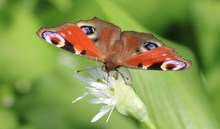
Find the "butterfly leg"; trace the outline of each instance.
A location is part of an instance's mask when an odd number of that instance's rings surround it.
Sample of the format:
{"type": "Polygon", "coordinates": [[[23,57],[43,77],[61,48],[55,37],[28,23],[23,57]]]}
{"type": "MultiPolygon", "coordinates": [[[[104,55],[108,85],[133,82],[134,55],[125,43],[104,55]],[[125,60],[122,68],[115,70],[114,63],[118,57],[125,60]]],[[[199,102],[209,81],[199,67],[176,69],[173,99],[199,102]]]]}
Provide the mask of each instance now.
{"type": "Polygon", "coordinates": [[[105,68],[105,65],[103,65],[101,69],[103,71],[107,73],[107,75],[106,82],[109,83],[110,83],[109,80],[110,75],[109,70],[108,72],[105,68]]]}
{"type": "Polygon", "coordinates": [[[128,81],[130,81],[130,78],[123,74],[122,72],[117,69],[114,70],[119,73],[122,77],[125,83],[125,84],[129,84],[128,81]]]}

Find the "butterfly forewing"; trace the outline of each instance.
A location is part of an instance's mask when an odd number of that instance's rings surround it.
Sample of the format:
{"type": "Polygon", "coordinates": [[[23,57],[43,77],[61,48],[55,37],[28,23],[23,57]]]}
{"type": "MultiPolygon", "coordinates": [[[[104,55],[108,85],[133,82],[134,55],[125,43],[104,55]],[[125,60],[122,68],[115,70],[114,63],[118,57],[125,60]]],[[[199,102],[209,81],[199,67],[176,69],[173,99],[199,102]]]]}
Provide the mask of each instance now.
{"type": "Polygon", "coordinates": [[[120,40],[121,33],[121,29],[118,27],[110,23],[104,21],[97,18],[92,18],[94,19],[84,21],[80,21],[76,23],[80,28],[85,29],[91,29],[95,30],[93,34],[89,34],[87,35],[93,42],[100,51],[101,53],[100,57],[104,59],[103,63],[104,62],[108,57],[110,55],[114,52],[113,47],[113,43],[114,45],[116,41],[120,40]]]}
{"type": "Polygon", "coordinates": [[[103,59],[99,58],[101,53],[100,52],[98,48],[95,45],[83,32],[77,25],[69,23],[66,23],[64,24],[54,28],[42,28],[37,32],[38,36],[42,38],[47,41],[47,42],[56,46],[57,47],[62,48],[75,54],[79,55],[84,56],[91,59],[103,61],[101,60],[103,59]]]}

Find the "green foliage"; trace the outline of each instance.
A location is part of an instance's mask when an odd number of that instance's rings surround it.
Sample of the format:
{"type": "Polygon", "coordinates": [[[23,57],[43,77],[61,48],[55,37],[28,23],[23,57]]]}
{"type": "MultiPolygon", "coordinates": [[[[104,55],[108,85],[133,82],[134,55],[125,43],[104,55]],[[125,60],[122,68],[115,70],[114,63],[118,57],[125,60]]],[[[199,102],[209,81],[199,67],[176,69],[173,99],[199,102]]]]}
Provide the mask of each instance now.
{"type": "Polygon", "coordinates": [[[130,118],[126,117],[114,112],[107,125],[103,119],[96,123],[90,123],[91,118],[97,113],[100,107],[88,104],[86,100],[71,104],[72,100],[81,95],[84,91],[85,84],[76,79],[72,75],[73,71],[81,69],[94,62],[74,55],[46,44],[36,36],[36,32],[41,26],[52,27],[67,22],[74,22],[83,19],[89,19],[95,16],[118,25],[124,30],[132,30],[153,33],[166,44],[176,49],[185,58],[192,60],[193,66],[191,69],[179,72],[166,72],[135,70],[131,70],[134,82],[134,87],[147,106],[152,121],[158,129],[216,129],[220,128],[219,124],[220,118],[220,101],[219,60],[220,40],[219,36],[220,30],[220,2],[207,0],[199,1],[182,0],[181,2],[177,0],[149,1],[143,0],[138,1],[124,0],[98,0],[94,1],[68,0],[61,1],[57,0],[20,0],[16,1],[0,0],[0,111],[0,129],[46,129],[50,128],[57,129],[104,128],[112,129],[121,128],[133,129],[146,128],[130,118]],[[179,43],[173,42],[171,40],[180,42],[179,43]]]}

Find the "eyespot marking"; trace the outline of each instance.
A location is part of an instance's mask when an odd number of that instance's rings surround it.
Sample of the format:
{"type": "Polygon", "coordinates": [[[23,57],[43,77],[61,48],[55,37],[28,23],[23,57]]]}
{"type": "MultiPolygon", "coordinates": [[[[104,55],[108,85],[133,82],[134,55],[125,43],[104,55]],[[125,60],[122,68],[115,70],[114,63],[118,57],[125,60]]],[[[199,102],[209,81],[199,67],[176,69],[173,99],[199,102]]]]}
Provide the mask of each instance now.
{"type": "Polygon", "coordinates": [[[157,48],[159,46],[155,43],[151,42],[145,42],[144,44],[144,48],[148,49],[146,50],[151,50],[157,48]]]}
{"type": "Polygon", "coordinates": [[[164,63],[161,62],[157,62],[159,63],[155,63],[151,65],[148,67],[147,68],[147,69],[152,70],[162,70],[161,67],[161,65],[164,63]]]}
{"type": "Polygon", "coordinates": [[[81,55],[85,55],[86,54],[86,50],[82,50],[80,53],[81,55]]]}
{"type": "Polygon", "coordinates": [[[143,64],[141,62],[139,63],[138,63],[137,67],[141,68],[142,66],[143,68],[143,64]]]}
{"type": "Polygon", "coordinates": [[[62,47],[61,48],[73,53],[75,53],[74,45],[67,41],[65,41],[65,45],[62,47]]]}
{"type": "Polygon", "coordinates": [[[98,41],[98,36],[96,30],[93,26],[89,26],[83,25],[80,27],[83,32],[91,39],[94,43],[98,41]]]}
{"type": "Polygon", "coordinates": [[[65,39],[59,34],[55,32],[47,31],[46,31],[42,33],[42,38],[44,39],[49,43],[54,45],[58,47],[63,47],[65,44],[65,39]]]}
{"type": "Polygon", "coordinates": [[[171,70],[175,68],[177,66],[173,64],[167,64],[166,67],[167,70],[171,70]]]}
{"type": "Polygon", "coordinates": [[[95,28],[91,26],[82,26],[80,27],[81,29],[86,35],[90,35],[95,33],[95,28]]]}
{"type": "Polygon", "coordinates": [[[165,62],[161,65],[161,68],[164,70],[180,70],[185,68],[186,67],[186,63],[182,61],[176,60],[170,60],[165,62]]]}
{"type": "Polygon", "coordinates": [[[95,41],[93,42],[96,42],[100,39],[96,38],[91,40],[95,41]]]}
{"type": "Polygon", "coordinates": [[[54,45],[58,45],[59,43],[58,44],[59,40],[58,38],[58,41],[55,41],[55,39],[51,39],[52,44],[54,45]]]}

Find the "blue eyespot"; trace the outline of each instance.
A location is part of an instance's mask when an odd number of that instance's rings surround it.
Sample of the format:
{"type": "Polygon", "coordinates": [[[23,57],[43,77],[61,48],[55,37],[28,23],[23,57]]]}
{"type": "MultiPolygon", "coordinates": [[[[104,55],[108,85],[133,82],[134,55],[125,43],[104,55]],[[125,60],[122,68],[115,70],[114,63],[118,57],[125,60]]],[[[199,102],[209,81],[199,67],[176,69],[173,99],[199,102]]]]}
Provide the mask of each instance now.
{"type": "Polygon", "coordinates": [[[150,42],[146,42],[145,41],[144,46],[147,50],[151,50],[157,48],[159,46],[157,44],[150,42]]]}
{"type": "Polygon", "coordinates": [[[81,29],[86,35],[90,35],[95,33],[95,28],[91,26],[82,26],[81,29]]]}

